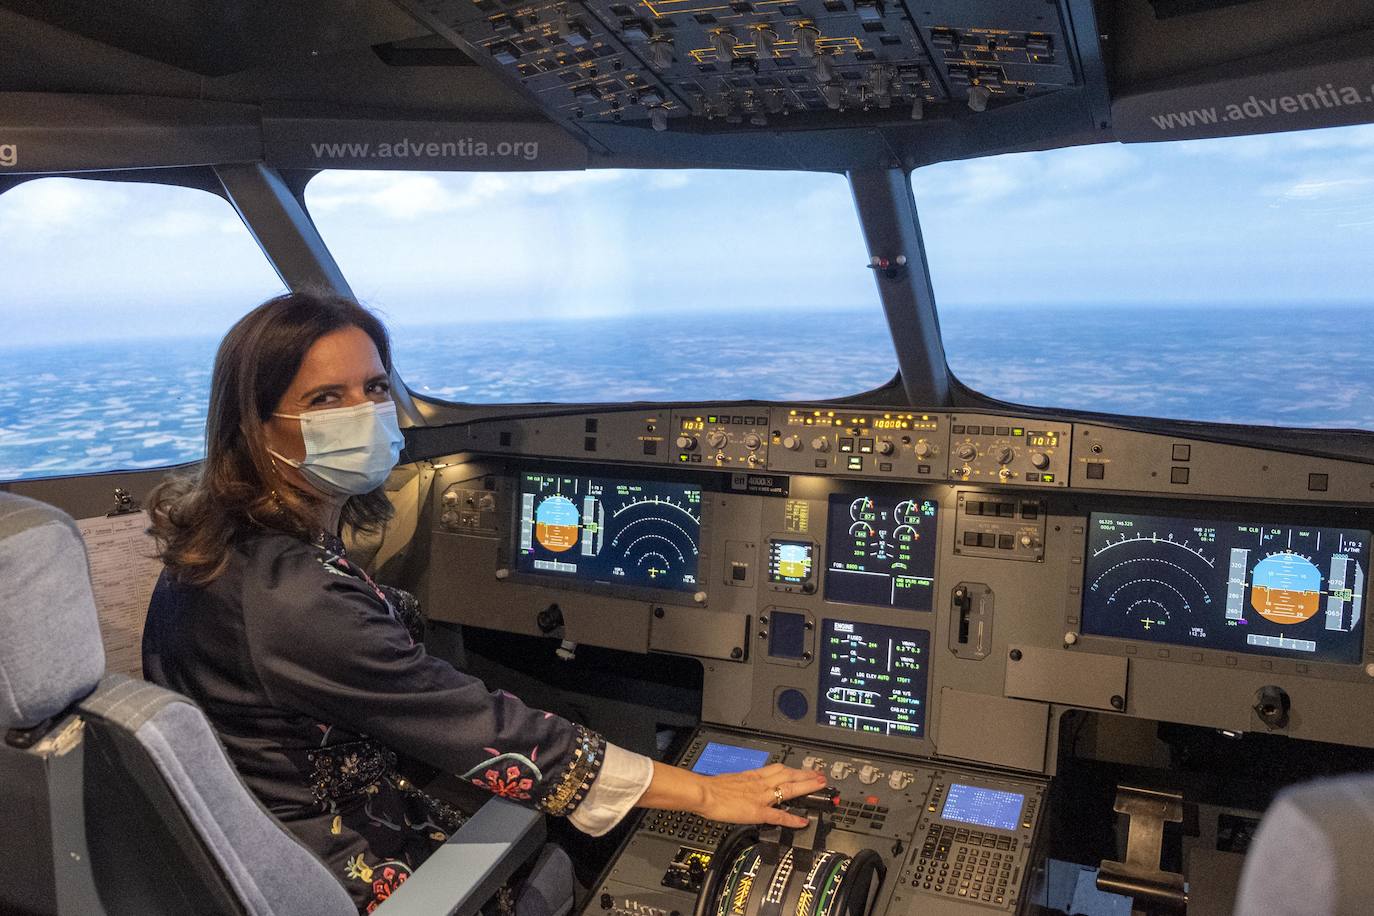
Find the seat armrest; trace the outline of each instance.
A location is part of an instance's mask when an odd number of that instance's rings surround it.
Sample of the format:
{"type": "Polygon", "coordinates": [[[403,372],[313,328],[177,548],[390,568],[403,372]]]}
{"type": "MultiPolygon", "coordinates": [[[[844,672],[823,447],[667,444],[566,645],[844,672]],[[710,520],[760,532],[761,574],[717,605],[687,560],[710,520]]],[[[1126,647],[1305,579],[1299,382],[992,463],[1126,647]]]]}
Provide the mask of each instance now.
{"type": "Polygon", "coordinates": [[[544,814],[499,798],[493,798],[487,802],[404,882],[398,887],[376,912],[381,916],[473,916],[512,875],[518,868],[537,854],[545,840],[544,814]]]}

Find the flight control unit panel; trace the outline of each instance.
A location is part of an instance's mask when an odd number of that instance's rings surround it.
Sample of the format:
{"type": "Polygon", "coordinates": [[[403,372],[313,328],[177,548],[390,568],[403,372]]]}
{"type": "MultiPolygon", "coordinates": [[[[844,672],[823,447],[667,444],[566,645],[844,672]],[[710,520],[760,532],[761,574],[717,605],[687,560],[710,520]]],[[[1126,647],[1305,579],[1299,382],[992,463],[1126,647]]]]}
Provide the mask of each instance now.
{"type": "Polygon", "coordinates": [[[437,620],[631,652],[689,657],[702,665],[701,726],[681,762],[708,773],[778,761],[825,771],[838,793],[822,841],[805,848],[762,835],[742,838],[715,824],[682,814],[650,813],[639,823],[589,905],[592,912],[686,914],[698,888],[735,888],[743,909],[722,898],[720,916],[748,916],[805,898],[831,872],[879,889],[874,913],[1024,911],[1049,787],[1061,761],[1061,724],[1071,711],[1374,748],[1374,632],[1367,626],[1374,513],[1374,465],[1043,417],[797,405],[703,405],[490,421],[427,433],[435,457],[428,611],[437,620]],[[754,900],[740,882],[751,874],[773,895],[754,900]]]}

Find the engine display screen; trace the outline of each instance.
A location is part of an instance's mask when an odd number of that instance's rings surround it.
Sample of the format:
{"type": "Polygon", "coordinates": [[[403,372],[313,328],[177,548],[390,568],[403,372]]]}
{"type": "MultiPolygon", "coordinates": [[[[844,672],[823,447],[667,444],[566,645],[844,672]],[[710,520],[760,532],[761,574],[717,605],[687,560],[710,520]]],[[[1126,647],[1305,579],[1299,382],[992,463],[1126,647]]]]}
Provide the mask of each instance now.
{"type": "Polygon", "coordinates": [[[714,742],[709,742],[702,751],[691,769],[696,773],[709,776],[741,772],[762,767],[767,763],[769,755],[767,751],[714,742]]]}
{"type": "Polygon", "coordinates": [[[522,572],[565,577],[571,580],[684,591],[697,591],[702,491],[698,487],[681,483],[525,473],[520,478],[516,568],[522,572]]]}
{"type": "Polygon", "coordinates": [[[995,829],[1012,831],[1016,830],[1025,798],[1023,794],[958,783],[950,785],[940,817],[945,820],[971,824],[995,829]]]}
{"type": "Polygon", "coordinates": [[[909,496],[860,496],[831,494],[828,507],[828,562],[824,597],[831,601],[928,611],[932,608],[936,549],[936,502],[909,496]]]}
{"type": "Polygon", "coordinates": [[[810,582],[813,572],[814,544],[808,541],[798,541],[771,539],[769,543],[769,581],[774,583],[803,584],[810,582]]]}
{"type": "Polygon", "coordinates": [[[825,619],[822,630],[817,717],[818,724],[860,732],[920,738],[924,736],[930,633],[924,630],[825,619]]]}
{"type": "Polygon", "coordinates": [[[1084,633],[1200,647],[1232,652],[1286,656],[1307,660],[1346,663],[1359,663],[1363,653],[1365,591],[1370,558],[1370,531],[1289,524],[1241,524],[1205,519],[1094,513],[1090,515],[1082,618],[1084,633]]]}

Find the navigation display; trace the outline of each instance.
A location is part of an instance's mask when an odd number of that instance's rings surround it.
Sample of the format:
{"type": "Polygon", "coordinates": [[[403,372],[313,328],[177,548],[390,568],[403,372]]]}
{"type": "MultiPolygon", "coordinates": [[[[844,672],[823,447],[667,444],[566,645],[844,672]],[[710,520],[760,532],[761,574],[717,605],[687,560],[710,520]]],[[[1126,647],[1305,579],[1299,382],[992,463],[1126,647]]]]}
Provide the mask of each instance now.
{"type": "Polygon", "coordinates": [[[1194,646],[1234,652],[1287,656],[1308,660],[1357,664],[1362,658],[1364,627],[1363,611],[1370,556],[1370,531],[1300,525],[1243,524],[1203,519],[1094,513],[1090,516],[1082,619],[1083,633],[1194,646]]]}
{"type": "Polygon", "coordinates": [[[818,724],[861,732],[921,738],[924,734],[930,633],[925,630],[902,628],[827,619],[823,621],[817,715],[818,724]]]}
{"type": "Polygon", "coordinates": [[[945,820],[1010,831],[1016,830],[1025,798],[1023,794],[957,783],[950,785],[940,817],[945,820]]]}
{"type": "Polygon", "coordinates": [[[516,564],[518,571],[564,577],[579,581],[687,591],[697,590],[702,495],[699,487],[678,483],[524,473],[520,479],[516,564]]]}
{"type": "Polygon", "coordinates": [[[692,767],[692,772],[709,776],[741,772],[762,767],[767,763],[769,755],[767,751],[714,742],[709,742],[701,752],[697,760],[692,767]]]}
{"type": "Polygon", "coordinates": [[[831,601],[928,611],[932,608],[936,547],[936,502],[907,496],[857,496],[833,493],[829,499],[828,534],[825,598],[831,601]]]}

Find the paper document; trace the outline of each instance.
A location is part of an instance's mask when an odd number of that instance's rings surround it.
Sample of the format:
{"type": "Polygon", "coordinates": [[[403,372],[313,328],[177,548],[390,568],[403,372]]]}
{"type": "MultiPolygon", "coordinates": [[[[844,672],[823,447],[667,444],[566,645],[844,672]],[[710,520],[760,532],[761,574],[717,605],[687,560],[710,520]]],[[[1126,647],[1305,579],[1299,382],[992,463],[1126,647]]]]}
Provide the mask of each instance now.
{"type": "Polygon", "coordinates": [[[163,565],[154,554],[154,540],[144,532],[148,525],[147,512],[139,511],[123,515],[83,519],[76,521],[86,543],[94,594],[106,656],[106,671],[122,673],[137,678],[142,678],[141,651],[142,632],[151,595],[163,565]]]}

